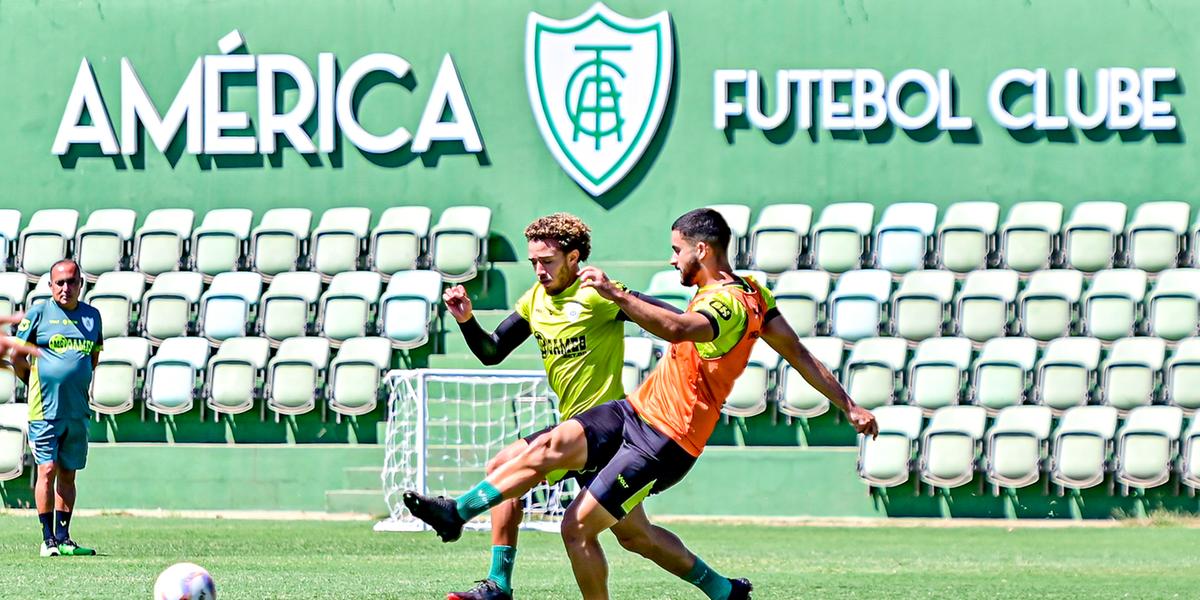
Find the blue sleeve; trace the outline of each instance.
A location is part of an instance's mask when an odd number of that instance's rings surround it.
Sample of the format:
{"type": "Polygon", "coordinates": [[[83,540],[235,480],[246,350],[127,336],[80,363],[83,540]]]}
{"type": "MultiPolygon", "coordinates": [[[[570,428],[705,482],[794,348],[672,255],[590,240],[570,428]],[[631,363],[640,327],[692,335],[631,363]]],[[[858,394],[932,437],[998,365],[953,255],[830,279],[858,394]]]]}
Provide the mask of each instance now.
{"type": "Polygon", "coordinates": [[[27,312],[24,318],[17,326],[16,337],[22,341],[36,343],[36,332],[42,317],[42,310],[43,304],[38,304],[27,312]]]}

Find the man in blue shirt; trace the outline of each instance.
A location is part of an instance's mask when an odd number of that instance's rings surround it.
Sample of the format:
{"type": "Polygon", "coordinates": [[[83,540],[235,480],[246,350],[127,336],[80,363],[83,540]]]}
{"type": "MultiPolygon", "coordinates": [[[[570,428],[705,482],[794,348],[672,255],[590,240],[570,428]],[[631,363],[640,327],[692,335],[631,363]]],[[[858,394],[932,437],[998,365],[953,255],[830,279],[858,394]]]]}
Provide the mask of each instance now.
{"type": "Polygon", "coordinates": [[[75,479],[76,471],[85,467],[88,447],[89,389],[102,346],[102,325],[99,310],[79,301],[82,279],[78,264],[71,260],[62,260],[51,266],[50,277],[51,300],[32,307],[17,327],[16,337],[40,349],[40,356],[27,359],[24,355],[13,356],[13,367],[19,378],[27,384],[30,412],[29,437],[37,466],[36,503],[43,530],[42,556],[73,555],[94,555],[94,550],[78,546],[69,536],[69,525],[76,496],[75,479]]]}

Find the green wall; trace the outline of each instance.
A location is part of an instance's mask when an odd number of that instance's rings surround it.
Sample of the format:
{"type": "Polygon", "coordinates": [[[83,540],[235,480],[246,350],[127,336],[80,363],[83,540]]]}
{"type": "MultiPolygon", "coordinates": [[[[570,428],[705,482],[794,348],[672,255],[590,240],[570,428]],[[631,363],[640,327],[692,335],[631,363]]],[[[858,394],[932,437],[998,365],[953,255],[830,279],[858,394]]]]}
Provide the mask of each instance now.
{"type": "MultiPolygon", "coordinates": [[[[5,1],[0,14],[0,61],[5,92],[0,97],[0,204],[22,208],[131,206],[250,207],[368,205],[379,211],[387,205],[484,203],[497,209],[492,231],[513,240],[532,216],[554,209],[572,210],[589,220],[597,231],[597,260],[658,260],[667,254],[666,223],[686,208],[712,202],[867,201],[992,199],[1006,203],[1030,199],[1195,200],[1197,151],[1190,139],[1199,103],[1187,86],[1200,67],[1200,4],[1186,0],[1148,2],[1120,0],[867,2],[863,0],[778,0],[753,2],[612,0],[612,9],[635,18],[670,10],[677,48],[676,88],[655,143],[629,180],[596,201],[577,187],[552,159],[533,120],[524,81],[524,27],[530,9],[560,20],[581,13],[591,2],[544,1],[264,0],[41,2],[5,1]],[[183,154],[172,161],[153,148],[133,160],[81,155],[61,161],[49,151],[80,60],[90,59],[118,132],[120,120],[119,60],[130,57],[151,97],[163,111],[197,56],[216,53],[217,39],[240,27],[250,52],[299,55],[315,71],[318,52],[336,52],[341,68],[371,51],[396,53],[413,63],[415,91],[380,84],[364,97],[358,113],[367,128],[379,134],[401,124],[414,129],[444,53],[453,55],[488,152],[483,158],[445,148],[427,155],[366,156],[350,145],[310,163],[289,147],[272,156],[232,160],[183,154]],[[877,68],[888,77],[907,67],[953,70],[958,83],[959,113],[975,117],[977,131],[965,136],[887,127],[870,133],[718,131],[712,127],[712,72],[719,68],[753,68],[770,75],[777,68],[877,68]],[[1178,68],[1179,93],[1167,94],[1180,120],[1179,130],[1165,135],[1072,130],[1050,136],[1002,130],[988,115],[985,92],[991,79],[1008,67],[1047,68],[1059,82],[1067,66],[1087,72],[1109,66],[1178,68]]],[[[228,95],[231,108],[253,107],[255,88],[234,86],[228,95]]],[[[497,241],[494,256],[517,256],[497,241]]]]}

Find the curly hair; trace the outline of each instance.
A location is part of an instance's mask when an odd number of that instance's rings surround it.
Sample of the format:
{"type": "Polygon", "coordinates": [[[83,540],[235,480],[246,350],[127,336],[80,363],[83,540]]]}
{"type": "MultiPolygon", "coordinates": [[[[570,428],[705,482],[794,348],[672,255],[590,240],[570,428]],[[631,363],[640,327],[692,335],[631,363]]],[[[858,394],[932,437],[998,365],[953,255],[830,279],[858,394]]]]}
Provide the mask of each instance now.
{"type": "Polygon", "coordinates": [[[568,213],[560,212],[539,218],[531,223],[525,230],[525,235],[528,241],[555,241],[565,254],[575,249],[579,252],[579,261],[586,261],[590,254],[590,228],[578,217],[568,213]]]}

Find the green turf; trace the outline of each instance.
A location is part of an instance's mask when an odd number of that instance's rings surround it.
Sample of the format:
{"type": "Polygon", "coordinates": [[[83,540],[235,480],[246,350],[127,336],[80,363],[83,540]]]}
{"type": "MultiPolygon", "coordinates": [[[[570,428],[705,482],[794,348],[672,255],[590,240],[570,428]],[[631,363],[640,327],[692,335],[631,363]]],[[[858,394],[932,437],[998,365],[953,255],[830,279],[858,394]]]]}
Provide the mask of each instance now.
{"type": "MultiPolygon", "coordinates": [[[[1195,598],[1200,592],[1200,575],[1194,562],[1196,529],[1131,527],[1111,529],[784,528],[687,524],[672,527],[716,569],[754,579],[759,599],[832,598],[1195,598]]],[[[214,520],[140,519],[125,517],[79,518],[73,526],[75,539],[100,551],[102,556],[43,559],[36,556],[39,533],[35,518],[0,515],[0,598],[149,598],[156,573],[172,563],[185,560],[200,563],[213,573],[221,600],[280,598],[437,598],[486,574],[487,537],[473,532],[456,544],[442,545],[431,534],[374,534],[367,522],[277,522],[214,520]]],[[[557,536],[529,533],[523,535],[514,579],[519,599],[578,598],[557,536]]],[[[696,590],[609,543],[614,599],[704,599],[696,590]]]]}

